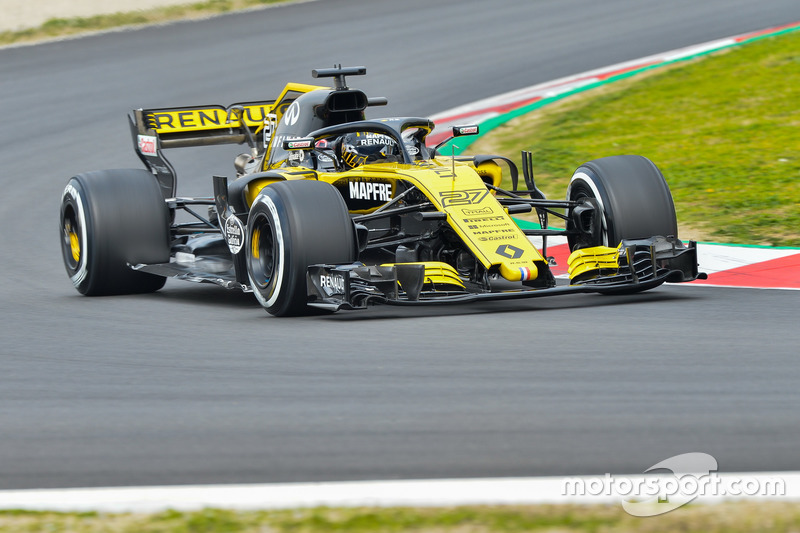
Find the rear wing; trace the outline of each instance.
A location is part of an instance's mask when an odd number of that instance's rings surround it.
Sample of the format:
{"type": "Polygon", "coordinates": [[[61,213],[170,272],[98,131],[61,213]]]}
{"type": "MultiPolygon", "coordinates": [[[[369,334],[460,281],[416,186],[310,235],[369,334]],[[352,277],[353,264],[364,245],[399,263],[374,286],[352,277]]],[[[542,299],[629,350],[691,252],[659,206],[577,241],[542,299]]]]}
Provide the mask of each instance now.
{"type": "Polygon", "coordinates": [[[275,126],[291,103],[301,94],[326,87],[289,83],[276,100],[238,103],[225,107],[218,105],[149,109],[136,109],[128,116],[136,153],[150,172],[156,176],[165,198],[175,197],[177,181],[174,169],[162,153],[162,149],[225,144],[249,144],[255,155],[266,150],[275,126]]]}
{"type": "Polygon", "coordinates": [[[208,106],[138,110],[133,111],[138,133],[156,135],[159,139],[161,148],[172,148],[221,144],[242,144],[247,141],[244,126],[254,133],[263,126],[265,121],[272,112],[276,101],[263,101],[261,102],[241,103],[232,105],[226,108],[222,106],[208,106]]]}

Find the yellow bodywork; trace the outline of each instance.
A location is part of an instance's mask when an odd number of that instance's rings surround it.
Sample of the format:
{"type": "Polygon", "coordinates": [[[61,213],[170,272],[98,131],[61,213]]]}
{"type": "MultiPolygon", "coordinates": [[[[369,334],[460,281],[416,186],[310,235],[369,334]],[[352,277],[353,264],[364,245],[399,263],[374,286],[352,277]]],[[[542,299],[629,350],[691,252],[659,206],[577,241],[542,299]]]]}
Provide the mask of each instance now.
{"type": "MultiPolygon", "coordinates": [[[[284,179],[270,178],[263,178],[261,179],[257,179],[250,182],[245,189],[245,197],[248,206],[251,206],[263,188],[278,181],[285,181],[284,179]]],[[[316,174],[313,170],[308,174],[301,173],[291,176],[287,176],[285,180],[298,179],[316,179],[316,174]]]]}
{"type": "Polygon", "coordinates": [[[619,259],[620,249],[602,246],[587,248],[577,250],[571,253],[568,259],[568,274],[571,280],[590,272],[595,272],[599,274],[609,270],[615,270],[619,268],[619,259]]]}
{"type": "Polygon", "coordinates": [[[465,287],[456,270],[449,264],[441,262],[421,262],[419,263],[393,263],[380,265],[386,267],[398,265],[424,265],[425,269],[424,278],[424,285],[431,285],[434,287],[445,285],[456,286],[463,290],[465,287]]]}
{"type": "MultiPolygon", "coordinates": [[[[396,190],[395,181],[402,181],[415,186],[426,196],[436,210],[446,213],[449,226],[456,232],[480,263],[487,269],[495,267],[502,277],[510,281],[530,281],[536,279],[539,273],[539,265],[546,265],[545,260],[487,187],[480,174],[471,163],[454,161],[443,157],[432,160],[420,161],[413,164],[387,163],[366,164],[345,172],[321,172],[301,167],[283,167],[272,170],[288,179],[316,179],[338,185],[346,181],[368,181],[378,183],[392,183],[392,197],[396,190]]],[[[248,202],[252,203],[258,193],[271,180],[259,180],[248,187],[247,196],[248,202]]],[[[494,182],[496,170],[490,165],[481,165],[494,182]]]]}
{"type": "Polygon", "coordinates": [[[502,180],[502,169],[495,161],[486,161],[477,166],[470,164],[476,171],[479,176],[486,182],[491,184],[499,188],[502,180]]]}
{"type": "Polygon", "coordinates": [[[487,188],[478,173],[469,164],[455,164],[442,157],[442,161],[437,160],[423,162],[418,165],[397,165],[391,172],[404,180],[417,186],[439,210],[446,213],[449,225],[467,245],[476,257],[487,269],[498,265],[501,276],[510,281],[526,281],[535,279],[538,274],[537,262],[544,261],[542,256],[487,188]]]}

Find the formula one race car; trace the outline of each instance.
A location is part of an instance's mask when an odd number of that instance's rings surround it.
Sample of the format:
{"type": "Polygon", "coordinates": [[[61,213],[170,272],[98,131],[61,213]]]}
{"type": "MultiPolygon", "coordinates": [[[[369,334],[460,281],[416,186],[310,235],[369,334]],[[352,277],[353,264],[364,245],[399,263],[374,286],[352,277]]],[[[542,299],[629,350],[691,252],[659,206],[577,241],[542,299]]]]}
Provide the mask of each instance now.
{"type": "MultiPolygon", "coordinates": [[[[364,308],[371,304],[418,305],[519,298],[580,292],[627,293],[651,289],[665,282],[685,282],[699,278],[695,243],[683,244],[677,237],[677,221],[670,191],[660,171],[646,157],[623,155],[586,162],[575,171],[563,201],[547,200],[534,183],[530,152],[523,152],[522,181],[515,163],[499,155],[447,156],[425,143],[435,124],[426,118],[404,117],[365,121],[365,108],[386,104],[386,98],[369,98],[361,91],[347,88],[345,76],[364,75],[365,67],[312,70],[314,78],[333,78],[334,88],[289,83],[276,99],[232,105],[136,110],[129,116],[136,152],[147,169],[93,171],[71,178],[63,193],[60,215],[63,259],[71,281],[81,294],[98,295],[151,292],[162,288],[167,277],[251,291],[272,315],[299,315],[313,308],[331,311],[364,308]],[[176,196],[176,172],[161,152],[166,148],[246,142],[251,150],[235,158],[236,179],[213,176],[213,197],[193,198],[176,196]],[[566,236],[572,252],[568,261],[569,280],[555,280],[547,253],[548,236],[566,236]],[[541,229],[522,230],[511,216],[535,210],[541,229]],[[561,218],[564,229],[550,229],[548,219],[561,218]],[[509,191],[500,187],[505,171],[512,185],[509,191]],[[541,251],[530,242],[529,235],[542,239],[541,251]]],[[[479,133],[476,125],[453,127],[452,137],[479,133]]]]}

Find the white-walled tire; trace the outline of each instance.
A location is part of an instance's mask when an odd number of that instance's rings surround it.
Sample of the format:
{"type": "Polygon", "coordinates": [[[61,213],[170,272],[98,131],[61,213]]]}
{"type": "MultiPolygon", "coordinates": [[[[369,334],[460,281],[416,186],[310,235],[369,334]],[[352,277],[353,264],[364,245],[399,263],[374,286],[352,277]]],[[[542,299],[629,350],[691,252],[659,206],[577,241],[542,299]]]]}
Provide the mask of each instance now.
{"type": "Polygon", "coordinates": [[[618,155],[590,161],[580,166],[572,177],[567,190],[567,200],[577,201],[584,197],[594,198],[598,203],[602,213],[601,219],[602,225],[597,242],[582,236],[569,236],[569,242],[571,250],[601,245],[615,247],[624,239],[648,238],[656,235],[677,237],[677,221],[673,200],[667,183],[660,171],[653,162],[644,157],[636,155],[618,155]]]}
{"type": "Polygon", "coordinates": [[[324,182],[299,180],[274,183],[264,188],[251,207],[248,219],[246,248],[247,268],[250,284],[257,299],[270,314],[278,316],[302,315],[308,312],[306,281],[307,267],[312,264],[351,263],[357,259],[357,246],[354,227],[345,203],[337,189],[324,182]]]}
{"type": "Polygon", "coordinates": [[[73,284],[80,293],[89,296],[154,292],[164,286],[165,278],[132,270],[128,265],[142,263],[161,263],[169,261],[169,213],[156,181],[150,172],[138,169],[124,169],[91,172],[78,175],[70,179],[62,195],[60,214],[61,246],[64,265],[73,284]]]}

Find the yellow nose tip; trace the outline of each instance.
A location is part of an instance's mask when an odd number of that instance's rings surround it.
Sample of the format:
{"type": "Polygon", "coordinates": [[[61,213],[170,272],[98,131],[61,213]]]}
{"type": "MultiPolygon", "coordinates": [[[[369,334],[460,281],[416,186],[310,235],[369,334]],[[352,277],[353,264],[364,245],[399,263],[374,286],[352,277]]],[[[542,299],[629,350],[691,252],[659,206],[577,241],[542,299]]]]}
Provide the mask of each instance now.
{"type": "Polygon", "coordinates": [[[502,277],[509,281],[528,281],[536,279],[538,275],[538,269],[536,264],[532,262],[528,262],[522,266],[511,267],[501,262],[499,270],[502,277]]]}

